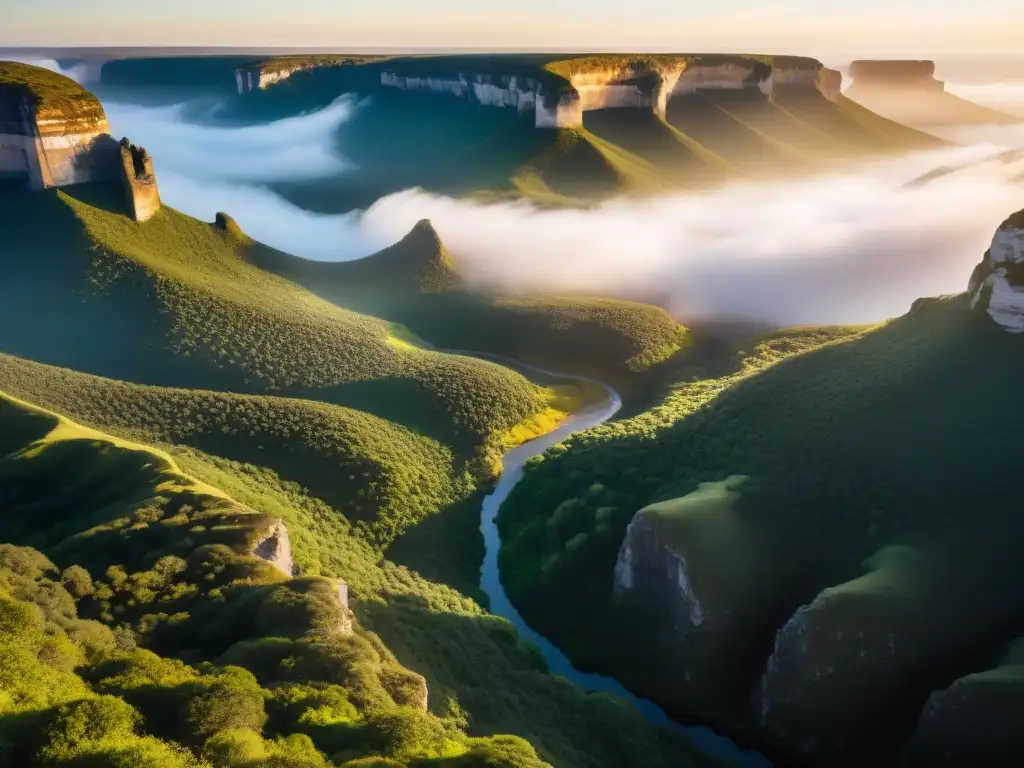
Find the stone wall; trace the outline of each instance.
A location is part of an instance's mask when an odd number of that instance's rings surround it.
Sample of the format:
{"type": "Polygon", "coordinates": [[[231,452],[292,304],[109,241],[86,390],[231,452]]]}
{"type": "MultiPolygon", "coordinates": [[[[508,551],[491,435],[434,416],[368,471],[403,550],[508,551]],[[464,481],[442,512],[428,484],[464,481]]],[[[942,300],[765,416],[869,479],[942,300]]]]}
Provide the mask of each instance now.
{"type": "Polygon", "coordinates": [[[132,145],[125,137],[120,144],[120,163],[121,177],[128,204],[134,219],[139,222],[147,221],[159,211],[161,205],[152,160],[145,149],[132,145]]]}

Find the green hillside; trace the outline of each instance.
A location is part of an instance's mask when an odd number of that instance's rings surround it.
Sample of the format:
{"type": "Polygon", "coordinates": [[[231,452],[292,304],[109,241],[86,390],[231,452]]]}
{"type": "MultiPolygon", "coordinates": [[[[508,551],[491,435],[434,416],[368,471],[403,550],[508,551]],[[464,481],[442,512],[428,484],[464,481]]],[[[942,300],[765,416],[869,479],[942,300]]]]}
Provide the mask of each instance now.
{"type": "Polygon", "coordinates": [[[121,212],[113,185],[80,185],[68,190],[31,194],[11,184],[0,187],[3,206],[22,226],[8,234],[0,246],[0,262],[9,278],[0,285],[0,350],[18,356],[139,383],[251,393],[285,394],[335,403],[376,414],[448,446],[458,458],[483,461],[475,473],[488,472],[511,430],[547,408],[546,394],[510,370],[488,362],[415,348],[383,320],[342,310],[294,284],[253,266],[269,249],[248,239],[224,218],[220,226],[200,222],[166,207],[145,224],[136,224],[121,212]]]}
{"type": "Polygon", "coordinates": [[[681,383],[664,401],[639,416],[576,436],[532,465],[501,511],[503,578],[511,596],[532,625],[560,643],[577,661],[611,671],[673,710],[718,718],[798,752],[813,736],[818,758],[849,750],[893,750],[913,729],[928,693],[975,669],[976,660],[1007,644],[1024,617],[1015,601],[1024,579],[1013,545],[1020,533],[1014,445],[1024,424],[1015,403],[1024,368],[1019,340],[972,316],[963,296],[919,301],[909,314],[872,330],[785,332],[767,339],[748,353],[735,374],[681,383]],[[644,605],[612,601],[614,570],[624,532],[637,511],[655,502],[642,515],[683,558],[706,620],[663,627],[644,605]],[[803,630],[814,655],[801,661],[789,644],[803,630]],[[581,629],[598,620],[629,629],[595,636],[581,629]],[[762,723],[755,722],[749,703],[757,691],[767,696],[762,723]]]}
{"type": "Polygon", "coordinates": [[[379,756],[395,760],[388,765],[543,766],[530,744],[512,737],[471,739],[455,724],[424,712],[424,679],[400,666],[376,636],[362,629],[345,629],[349,619],[330,579],[290,578],[248,552],[275,521],[182,474],[170,456],[89,430],[0,393],[0,469],[6,538],[39,548],[0,544],[0,643],[5,667],[0,679],[0,744],[5,764],[24,766],[77,765],[177,767],[232,766],[326,767],[379,756]],[[81,516],[82,504],[96,511],[81,516]]]}
{"type": "MultiPolygon", "coordinates": [[[[526,737],[557,765],[613,766],[635,753],[648,755],[653,766],[700,764],[688,743],[650,728],[635,711],[604,696],[590,696],[548,675],[532,650],[518,644],[509,626],[453,591],[378,558],[330,507],[266,470],[169,445],[175,456],[101,434],[6,395],[0,395],[0,500],[7,520],[6,538],[21,546],[0,545],[0,640],[7,674],[0,675],[0,741],[5,759],[24,766],[66,764],[168,766],[346,766],[378,754],[397,767],[444,766],[541,767],[533,746],[519,738],[493,735],[504,727],[526,737]],[[249,553],[279,519],[287,526],[296,565],[304,575],[292,579],[249,553]],[[331,577],[344,576],[358,621],[349,635],[331,577]]],[[[23,365],[28,380],[43,381],[54,373],[23,365]]],[[[112,402],[110,414],[132,403],[112,402]]]]}
{"type": "Polygon", "coordinates": [[[418,338],[440,348],[477,350],[564,371],[596,375],[628,390],[636,379],[673,356],[690,341],[685,331],[664,310],[640,303],[590,297],[556,296],[526,297],[504,297],[470,289],[458,274],[458,265],[428,221],[422,221],[398,244],[365,258],[347,262],[315,262],[265,250],[251,254],[257,266],[287,278],[335,304],[391,320],[415,332],[418,338]]]}

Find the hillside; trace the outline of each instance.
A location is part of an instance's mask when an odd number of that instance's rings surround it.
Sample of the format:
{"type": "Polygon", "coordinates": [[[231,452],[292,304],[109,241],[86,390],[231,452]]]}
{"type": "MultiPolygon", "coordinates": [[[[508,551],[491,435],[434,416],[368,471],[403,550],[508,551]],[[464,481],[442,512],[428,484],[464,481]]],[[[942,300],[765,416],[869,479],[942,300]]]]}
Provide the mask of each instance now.
{"type": "Polygon", "coordinates": [[[299,284],[315,294],[341,306],[391,320],[413,331],[419,338],[440,348],[476,350],[564,371],[594,375],[629,389],[636,379],[677,353],[689,341],[685,331],[664,310],[640,303],[592,297],[554,296],[526,297],[504,297],[473,289],[460,277],[457,262],[447,250],[429,221],[421,221],[397,244],[360,260],[344,262],[315,262],[265,250],[251,253],[256,265],[299,284]]]}
{"type": "Polygon", "coordinates": [[[0,545],[0,643],[6,663],[0,686],[5,703],[0,722],[5,762],[25,766],[62,765],[221,766],[260,765],[321,767],[377,756],[395,759],[392,765],[440,765],[543,766],[530,745],[512,737],[469,739],[459,728],[427,713],[424,678],[401,667],[376,636],[352,624],[344,586],[325,578],[292,578],[256,556],[268,534],[282,536],[280,522],[252,512],[219,491],[184,476],[168,455],[99,434],[0,393],[0,468],[6,539],[30,543],[50,556],[24,546],[0,545]],[[83,502],[98,510],[90,516],[67,516],[83,502]]]}
{"type": "Polygon", "coordinates": [[[0,262],[8,277],[0,287],[0,352],[139,383],[251,393],[275,393],[325,401],[369,412],[443,443],[460,459],[478,462],[473,474],[487,474],[510,431],[546,410],[549,396],[519,375],[492,363],[420,349],[400,338],[402,332],[383,320],[342,310],[292,283],[253,266],[268,249],[250,240],[225,218],[217,225],[200,222],[165,206],[151,220],[139,225],[125,215],[116,188],[98,183],[31,194],[12,184],[0,186],[1,203],[22,226],[0,242],[0,262]]]}
{"type": "MultiPolygon", "coordinates": [[[[4,394],[0,395],[0,499],[8,522],[5,538],[42,552],[0,544],[0,603],[8,619],[0,630],[9,675],[0,676],[0,687],[9,703],[0,719],[5,754],[21,766],[64,764],[75,758],[153,766],[264,765],[324,768],[379,754],[396,766],[443,765],[541,768],[533,746],[516,737],[492,735],[504,724],[537,744],[557,765],[619,766],[619,756],[644,753],[655,766],[702,764],[687,743],[649,727],[636,712],[605,697],[588,696],[547,674],[532,650],[519,645],[508,627],[457,593],[377,558],[330,508],[263,469],[172,446],[175,456],[101,434],[4,394]],[[289,579],[283,571],[292,563],[303,575],[289,579]],[[349,594],[357,623],[339,596],[349,594]],[[392,652],[427,678],[401,667],[392,652]],[[348,587],[339,591],[335,579],[342,574],[348,587]]],[[[24,380],[43,382],[54,373],[23,364],[24,380]]],[[[106,405],[108,416],[133,406],[124,398],[106,405]]],[[[88,390],[65,388],[69,401],[88,390]]],[[[63,371],[64,379],[89,378],[63,371]]]]}
{"type": "MultiPolygon", "coordinates": [[[[1024,371],[1021,342],[958,297],[917,301],[909,314],[876,328],[777,334],[750,350],[732,375],[683,383],[658,406],[639,416],[577,436],[533,465],[501,511],[503,583],[527,619],[583,663],[607,670],[675,711],[713,718],[824,764],[864,764],[889,759],[914,731],[928,697],[965,675],[985,670],[1021,630],[1019,599],[1024,577],[1014,543],[1021,534],[1012,446],[1024,424],[1014,403],[1024,371]],[[594,623],[629,629],[594,636],[594,623]]],[[[930,724],[927,754],[971,755],[952,730],[945,741],[930,724]]],[[[1003,736],[994,720],[985,760],[997,755],[1003,736]]],[[[970,706],[958,698],[947,719],[970,706]]]]}

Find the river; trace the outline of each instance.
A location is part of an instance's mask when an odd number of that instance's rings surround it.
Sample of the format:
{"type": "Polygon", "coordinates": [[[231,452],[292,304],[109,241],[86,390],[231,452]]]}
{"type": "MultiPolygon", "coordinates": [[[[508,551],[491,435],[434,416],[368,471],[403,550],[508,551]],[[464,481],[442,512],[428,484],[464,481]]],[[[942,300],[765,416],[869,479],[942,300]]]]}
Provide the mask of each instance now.
{"type": "Polygon", "coordinates": [[[574,432],[594,427],[612,418],[623,404],[617,392],[600,382],[539,369],[514,361],[515,367],[552,377],[589,382],[605,389],[609,396],[604,402],[588,406],[572,414],[554,431],[508,451],[503,457],[504,470],[494,490],[482,501],[481,528],[485,542],[485,556],[481,572],[481,587],[490,599],[490,612],[511,621],[521,637],[538,647],[552,674],[560,675],[588,691],[600,691],[610,693],[627,700],[651,722],[658,725],[681,727],[702,750],[740,765],[761,768],[772,764],[758,753],[743,750],[730,740],[703,726],[680,726],[673,721],[653,702],[633,695],[612,677],[578,671],[566,656],[548,640],[530,627],[511,603],[501,583],[498,562],[501,541],[496,521],[500,506],[523,476],[523,467],[528,460],[564,440],[574,432]]]}

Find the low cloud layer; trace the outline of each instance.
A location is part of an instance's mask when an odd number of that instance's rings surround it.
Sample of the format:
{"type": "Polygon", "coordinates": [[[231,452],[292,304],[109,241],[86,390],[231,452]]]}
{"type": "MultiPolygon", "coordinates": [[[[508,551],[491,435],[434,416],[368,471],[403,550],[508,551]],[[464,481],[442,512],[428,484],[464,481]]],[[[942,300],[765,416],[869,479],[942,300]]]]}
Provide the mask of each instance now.
{"type": "Polygon", "coordinates": [[[871,322],[904,313],[916,297],[961,291],[999,223],[1010,212],[1024,206],[1024,183],[1012,179],[1024,174],[1024,162],[1008,163],[990,159],[997,148],[982,145],[951,151],[923,153],[866,167],[856,172],[787,183],[727,186],[710,194],[639,201],[614,201],[592,211],[539,211],[524,204],[476,205],[411,190],[379,201],[364,217],[364,228],[398,237],[420,217],[429,217],[457,257],[464,272],[478,283],[509,291],[583,292],[658,300],[684,320],[726,315],[754,318],[782,324],[850,323],[871,322]],[[906,183],[937,167],[960,168],[927,184],[907,187],[906,183]]]}
{"type": "Polygon", "coordinates": [[[659,301],[684,320],[719,315],[742,316],[778,323],[870,322],[903,313],[916,297],[961,291],[997,225],[1011,211],[1024,207],[1024,165],[990,160],[1003,147],[1024,146],[1024,126],[994,131],[984,128],[949,136],[969,145],[961,149],[914,154],[840,174],[783,183],[734,185],[701,196],[680,195],[651,200],[617,200],[588,211],[542,211],[525,204],[478,205],[412,189],[380,200],[363,215],[317,215],[294,206],[252,179],[298,179],[345,172],[346,165],[332,150],[333,138],[358,105],[345,97],[325,110],[254,128],[225,129],[184,123],[179,110],[107,105],[114,127],[152,149],[165,201],[207,221],[219,210],[229,211],[254,238],[309,259],[340,260],[362,257],[400,238],[421,218],[431,218],[468,279],[479,285],[510,292],[582,292],[659,301]],[[921,186],[904,185],[940,167],[950,173],[921,186]]]}
{"type": "Polygon", "coordinates": [[[334,139],[338,128],[351,117],[356,107],[355,99],[343,96],[321,110],[261,125],[231,128],[202,125],[187,122],[183,119],[184,105],[157,108],[111,102],[104,104],[114,135],[124,135],[144,144],[154,157],[158,172],[164,168],[199,179],[235,182],[244,182],[328,178],[343,172],[347,165],[334,148],[334,139]]]}
{"type": "Polygon", "coordinates": [[[1024,126],[942,129],[945,136],[967,146],[960,149],[917,154],[864,166],[846,173],[783,183],[734,185],[703,195],[676,195],[653,200],[617,200],[588,211],[540,211],[526,204],[475,205],[413,189],[382,199],[363,215],[318,215],[295,207],[259,182],[310,179],[346,173],[346,163],[334,150],[334,137],[359,106],[345,96],[323,110],[262,126],[232,129],[188,124],[180,108],[152,108],[106,103],[113,130],[147,146],[154,156],[164,201],[207,221],[220,209],[232,214],[252,237],[304,257],[325,260],[357,259],[399,239],[419,218],[430,218],[472,282],[509,292],[576,292],[644,298],[665,304],[684,320],[717,315],[743,316],[784,324],[876,321],[905,312],[915,297],[963,291],[970,271],[987,246],[995,227],[1009,212],[1024,207],[1024,161],[1006,163],[991,159],[1002,148],[1024,146],[1024,126]],[[925,184],[906,184],[939,168],[951,171],[925,184]]]}

